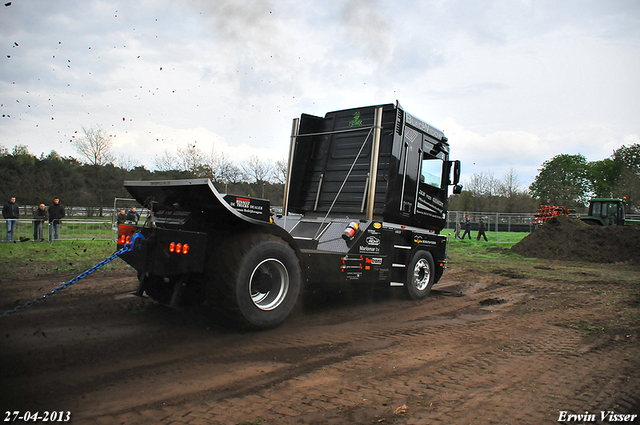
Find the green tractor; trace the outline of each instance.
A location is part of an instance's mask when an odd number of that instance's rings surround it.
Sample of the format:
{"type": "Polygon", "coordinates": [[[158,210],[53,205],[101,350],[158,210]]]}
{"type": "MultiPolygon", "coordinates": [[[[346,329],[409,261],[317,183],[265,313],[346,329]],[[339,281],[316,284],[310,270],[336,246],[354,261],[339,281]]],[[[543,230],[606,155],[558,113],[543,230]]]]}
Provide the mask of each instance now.
{"type": "Polygon", "coordinates": [[[624,225],[640,225],[640,220],[631,220],[625,219],[625,211],[624,206],[626,198],[621,199],[615,198],[594,198],[590,200],[588,216],[580,216],[579,219],[591,225],[609,226],[624,225]]]}

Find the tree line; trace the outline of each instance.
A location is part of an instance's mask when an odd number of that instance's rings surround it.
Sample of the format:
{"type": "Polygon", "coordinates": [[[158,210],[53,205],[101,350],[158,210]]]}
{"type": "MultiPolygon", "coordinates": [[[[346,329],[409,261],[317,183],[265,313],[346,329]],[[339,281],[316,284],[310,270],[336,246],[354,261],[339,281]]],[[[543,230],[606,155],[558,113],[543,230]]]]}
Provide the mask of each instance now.
{"type": "Polygon", "coordinates": [[[188,144],[173,154],[166,151],[155,162],[156,170],[149,170],[128,157],[117,157],[111,152],[112,140],[101,127],[82,128],[82,135],[72,141],[74,148],[78,154],[78,158],[61,156],[54,149],[48,154],[38,156],[31,154],[26,145],[15,145],[11,151],[0,145],[0,195],[5,202],[12,196],[16,196],[19,205],[37,205],[41,203],[49,204],[54,197],[59,197],[66,206],[97,207],[96,214],[102,215],[102,208],[111,207],[115,198],[131,198],[122,183],[126,180],[160,180],[202,178],[209,178],[220,193],[232,193],[269,199],[273,205],[281,205],[284,190],[285,160],[273,162],[254,156],[239,164],[233,163],[225,154],[207,155],[194,144],[188,144]]]}
{"type": "Polygon", "coordinates": [[[590,162],[581,154],[574,155],[560,154],[543,163],[539,173],[529,188],[530,194],[544,203],[562,205],[569,207],[579,207],[585,205],[591,197],[606,197],[627,198],[627,203],[634,213],[640,210],[640,144],[633,144],[629,146],[624,145],[614,151],[610,158],[590,162]]]}
{"type": "Polygon", "coordinates": [[[534,211],[538,208],[539,202],[531,197],[527,190],[519,180],[517,172],[511,167],[501,180],[497,178],[490,172],[473,174],[469,179],[463,181],[463,190],[461,194],[450,196],[449,210],[456,211],[476,211],[510,213],[529,213],[534,211]]]}
{"type": "Polygon", "coordinates": [[[512,167],[502,179],[495,178],[491,172],[476,174],[464,182],[464,189],[462,193],[451,198],[449,209],[465,211],[528,212],[534,211],[540,205],[554,205],[563,206],[581,212],[585,211],[590,199],[595,197],[610,198],[627,198],[628,212],[636,214],[640,213],[640,144],[633,144],[628,146],[624,145],[614,151],[610,158],[590,162],[581,154],[574,155],[560,154],[544,162],[534,180],[528,188],[524,188],[518,180],[517,174],[512,167]]]}
{"type": "MultiPolygon", "coordinates": [[[[71,142],[79,158],[61,156],[53,150],[47,155],[36,156],[30,153],[27,146],[17,144],[11,151],[0,145],[0,195],[5,201],[16,195],[19,204],[26,205],[48,204],[57,195],[66,206],[112,207],[114,198],[129,198],[123,184],[124,180],[145,180],[209,178],[220,193],[231,193],[269,199],[272,205],[282,204],[287,168],[285,160],[271,161],[252,156],[240,163],[233,162],[225,153],[205,153],[194,143],[189,143],[173,152],[166,151],[154,160],[155,170],[149,170],[129,157],[116,157],[112,152],[112,138],[99,126],[82,129],[82,134],[71,142]]],[[[616,149],[610,158],[590,162],[582,155],[557,155],[543,163],[533,183],[527,189],[519,180],[516,171],[512,168],[501,178],[496,178],[491,172],[475,174],[463,182],[464,189],[461,194],[450,197],[449,210],[466,211],[486,211],[510,213],[535,211],[540,204],[565,206],[569,208],[584,209],[591,197],[626,197],[631,212],[640,213],[640,144],[634,144],[616,149]]]]}

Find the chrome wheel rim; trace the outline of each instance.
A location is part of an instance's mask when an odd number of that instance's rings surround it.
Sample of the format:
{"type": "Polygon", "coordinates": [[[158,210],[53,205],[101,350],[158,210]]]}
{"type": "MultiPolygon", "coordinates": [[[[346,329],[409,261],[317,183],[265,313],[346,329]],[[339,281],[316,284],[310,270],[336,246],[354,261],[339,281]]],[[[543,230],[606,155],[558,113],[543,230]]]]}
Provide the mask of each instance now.
{"type": "Polygon", "coordinates": [[[289,276],[286,268],[282,262],[274,258],[268,258],[259,263],[252,272],[249,282],[249,288],[252,300],[255,306],[264,311],[272,310],[283,304],[289,289],[289,276]]]}
{"type": "Polygon", "coordinates": [[[421,258],[415,264],[413,273],[414,279],[414,286],[418,291],[422,291],[426,289],[428,285],[430,278],[430,269],[429,264],[426,259],[421,258]]]}

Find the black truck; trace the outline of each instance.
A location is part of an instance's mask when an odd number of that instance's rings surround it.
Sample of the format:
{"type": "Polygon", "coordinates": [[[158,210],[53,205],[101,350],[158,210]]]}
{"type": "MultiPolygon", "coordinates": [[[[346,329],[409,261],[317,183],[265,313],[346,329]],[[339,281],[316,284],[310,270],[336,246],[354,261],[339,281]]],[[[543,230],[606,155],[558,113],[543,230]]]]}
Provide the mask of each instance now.
{"type": "Polygon", "coordinates": [[[449,190],[459,194],[460,161],[449,161],[449,143],[443,132],[406,112],[396,103],[329,112],[323,117],[304,114],[293,121],[288,168],[282,214],[273,214],[268,200],[219,193],[209,179],[157,181],[125,181],[125,188],[150,211],[144,225],[120,225],[118,246],[133,242],[133,249],[120,257],[137,270],[139,280],[138,295],[146,294],[159,302],[175,306],[206,302],[241,325],[257,329],[273,327],[283,322],[294,308],[303,290],[353,284],[362,289],[379,285],[403,287],[408,297],[415,300],[424,299],[442,275],[446,266],[446,236],[439,234],[445,225],[449,190]]]}

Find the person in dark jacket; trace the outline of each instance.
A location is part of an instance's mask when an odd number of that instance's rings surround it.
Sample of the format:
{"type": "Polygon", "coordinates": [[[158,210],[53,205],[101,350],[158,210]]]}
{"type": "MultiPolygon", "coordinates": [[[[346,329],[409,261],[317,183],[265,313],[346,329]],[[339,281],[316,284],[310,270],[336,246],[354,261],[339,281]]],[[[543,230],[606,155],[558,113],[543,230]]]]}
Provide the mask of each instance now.
{"type": "Polygon", "coordinates": [[[48,214],[49,212],[49,241],[55,240],[59,239],[60,230],[61,226],[61,219],[66,216],[64,205],[60,201],[58,197],[55,197],[52,204],[49,207],[48,214]]]}
{"type": "Polygon", "coordinates": [[[43,231],[44,227],[44,222],[49,220],[49,215],[46,209],[44,204],[40,204],[38,208],[34,211],[33,215],[34,241],[44,241],[44,235],[43,231]]]}
{"type": "Polygon", "coordinates": [[[127,216],[127,221],[133,223],[133,224],[137,224],[138,221],[140,216],[135,207],[132,207],[130,211],[128,211],[127,216]]]}
{"type": "Polygon", "coordinates": [[[468,233],[469,236],[470,241],[471,239],[471,225],[470,218],[467,218],[464,227],[465,225],[465,230],[462,236],[462,238],[463,240],[468,233]]]}
{"type": "Polygon", "coordinates": [[[3,207],[3,217],[6,221],[7,231],[7,242],[12,242],[14,234],[17,224],[19,217],[19,207],[16,202],[16,198],[12,196],[9,201],[3,207]]]}
{"type": "Polygon", "coordinates": [[[117,223],[118,225],[123,224],[124,224],[127,219],[127,216],[124,209],[121,209],[119,213],[118,213],[116,217],[117,223]]]}
{"type": "Polygon", "coordinates": [[[477,240],[479,241],[482,236],[486,242],[488,240],[485,233],[486,227],[484,222],[483,219],[480,219],[479,222],[479,227],[478,231],[477,240]]]}

